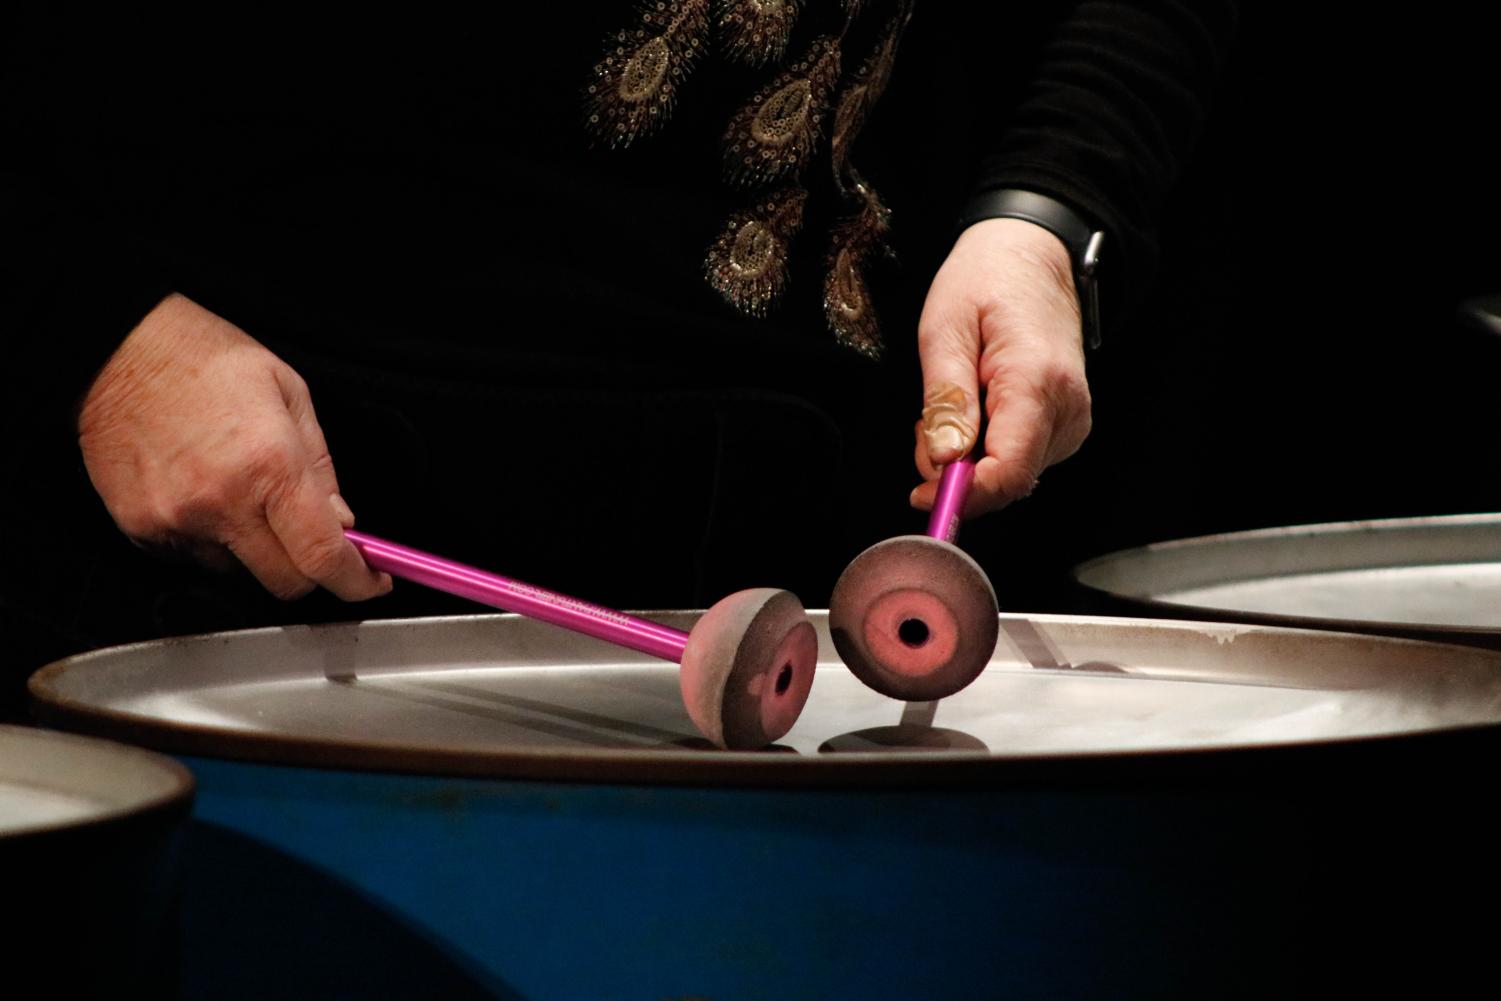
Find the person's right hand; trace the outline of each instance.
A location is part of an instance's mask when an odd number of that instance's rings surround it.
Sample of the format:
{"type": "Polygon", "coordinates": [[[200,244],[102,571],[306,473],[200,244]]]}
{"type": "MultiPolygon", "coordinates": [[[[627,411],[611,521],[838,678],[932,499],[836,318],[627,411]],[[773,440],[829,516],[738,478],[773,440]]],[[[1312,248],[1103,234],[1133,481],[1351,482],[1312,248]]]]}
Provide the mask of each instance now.
{"type": "Polygon", "coordinates": [[[138,544],[179,549],[210,565],[227,563],[231,553],[275,596],[291,600],[321,585],[345,600],[363,600],[391,590],[390,576],[370,570],[343,532],[355,519],[340,494],[332,462],[304,381],[285,363],[233,324],[175,293],[160,303],[133,330],[97,376],[79,411],[79,441],[90,479],[119,528],[138,544]]]}

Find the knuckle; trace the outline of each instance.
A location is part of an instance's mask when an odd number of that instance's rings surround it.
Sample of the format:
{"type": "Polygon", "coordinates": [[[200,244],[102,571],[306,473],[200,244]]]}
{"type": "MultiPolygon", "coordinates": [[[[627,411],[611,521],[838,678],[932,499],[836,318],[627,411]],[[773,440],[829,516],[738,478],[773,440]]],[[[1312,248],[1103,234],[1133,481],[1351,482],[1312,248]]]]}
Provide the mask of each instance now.
{"type": "Polygon", "coordinates": [[[999,493],[1007,500],[1016,500],[1030,495],[1037,483],[1039,470],[1034,469],[1029,463],[1018,461],[1006,465],[998,475],[995,482],[999,493]]]}
{"type": "Polygon", "coordinates": [[[297,466],[298,455],[296,446],[281,436],[273,436],[254,441],[247,446],[243,456],[243,469],[260,488],[260,493],[265,496],[284,491],[295,483],[300,472],[297,466]]]}
{"type": "Polygon", "coordinates": [[[133,501],[112,506],[111,514],[119,530],[130,538],[143,541],[151,541],[161,536],[167,528],[166,522],[157,516],[154,508],[148,504],[133,501]]]}
{"type": "Polygon", "coordinates": [[[1082,412],[1088,412],[1091,403],[1089,387],[1083,371],[1073,358],[1053,356],[1042,361],[1033,380],[1033,387],[1059,420],[1067,420],[1082,412]]]}
{"type": "Polygon", "coordinates": [[[310,471],[316,474],[333,473],[333,461],[330,453],[325,449],[314,456],[309,464],[310,471]]]}
{"type": "Polygon", "coordinates": [[[326,580],[338,573],[344,562],[346,551],[346,544],[342,536],[328,536],[311,540],[290,553],[298,570],[314,581],[326,580]]]}
{"type": "Polygon", "coordinates": [[[294,368],[279,359],[274,359],[274,374],[287,397],[301,401],[307,401],[310,397],[310,391],[306,382],[294,368]]]}
{"type": "Polygon", "coordinates": [[[207,478],[195,483],[189,488],[165,498],[160,502],[159,515],[165,525],[173,529],[186,530],[206,528],[219,523],[228,515],[232,504],[232,489],[220,478],[207,478]]]}
{"type": "Polygon", "coordinates": [[[1092,410],[1086,401],[1085,407],[1075,418],[1073,424],[1075,436],[1072,451],[1076,451],[1088,437],[1092,431],[1093,427],[1092,410]]]}

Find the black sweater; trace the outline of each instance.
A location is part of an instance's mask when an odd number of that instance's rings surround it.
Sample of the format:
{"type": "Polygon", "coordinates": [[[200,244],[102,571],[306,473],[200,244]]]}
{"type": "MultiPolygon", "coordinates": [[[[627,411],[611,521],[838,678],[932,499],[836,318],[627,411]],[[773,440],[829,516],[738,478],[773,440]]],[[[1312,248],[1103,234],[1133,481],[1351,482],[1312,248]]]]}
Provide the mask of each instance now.
{"type": "MultiPolygon", "coordinates": [[[[626,151],[592,150],[582,127],[580,91],[608,33],[631,19],[628,4],[577,3],[509,15],[499,35],[460,23],[246,24],[223,30],[132,20],[97,27],[87,40],[57,24],[15,25],[0,43],[0,120],[5,128],[0,183],[4,321],[46,375],[34,387],[43,411],[63,412],[134,323],[168,290],[182,291],[273,345],[397,363],[417,355],[447,367],[492,350],[702,360],[704,370],[723,370],[722,359],[783,353],[844,365],[816,310],[818,235],[794,251],[795,293],[766,321],[734,315],[701,280],[702,252],[738,198],[719,180],[716,142],[728,115],[768,74],[702,64],[685,87],[671,127],[626,151]]],[[[901,46],[889,90],[856,147],[855,160],[895,210],[894,242],[905,269],[889,281],[888,339],[908,339],[923,286],[948,246],[957,209],[971,191],[1017,185],[1069,201],[1110,232],[1113,313],[1139,296],[1154,270],[1156,215],[1200,127],[1235,24],[1230,0],[1088,0],[1046,13],[920,1],[901,46]]],[[[821,220],[815,192],[808,231],[821,220]]]]}

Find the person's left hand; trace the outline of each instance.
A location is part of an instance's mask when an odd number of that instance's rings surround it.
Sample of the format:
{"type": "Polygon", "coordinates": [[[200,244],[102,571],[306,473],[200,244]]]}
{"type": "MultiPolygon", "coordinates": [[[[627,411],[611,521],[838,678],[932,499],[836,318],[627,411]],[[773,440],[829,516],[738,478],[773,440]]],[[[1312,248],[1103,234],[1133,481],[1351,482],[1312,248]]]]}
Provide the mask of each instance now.
{"type": "Polygon", "coordinates": [[[918,340],[924,387],[924,412],[917,426],[916,464],[925,481],[912,492],[911,503],[922,510],[932,509],[941,467],[972,452],[980,422],[980,387],[984,386],[985,438],[964,512],[968,517],[999,508],[1030,493],[1043,469],[1075,453],[1091,428],[1091,400],[1085,373],[1080,314],[1068,251],[1051,232],[1023,220],[1004,218],[979,221],[963,231],[932,282],[919,323],[918,340]]]}

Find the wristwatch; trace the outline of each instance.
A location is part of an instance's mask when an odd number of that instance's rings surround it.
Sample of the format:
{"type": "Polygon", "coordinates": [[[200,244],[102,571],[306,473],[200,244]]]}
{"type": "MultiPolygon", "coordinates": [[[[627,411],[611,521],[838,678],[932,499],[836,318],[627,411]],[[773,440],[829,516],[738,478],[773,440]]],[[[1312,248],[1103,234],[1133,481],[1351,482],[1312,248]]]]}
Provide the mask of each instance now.
{"type": "Polygon", "coordinates": [[[967,202],[961,214],[957,233],[977,222],[993,218],[1015,218],[1029,221],[1050,231],[1064,243],[1070,255],[1080,305],[1085,342],[1092,350],[1101,344],[1098,270],[1101,248],[1106,234],[1085,220],[1073,209],[1052,197],[1021,189],[995,189],[976,195],[967,202]]]}

